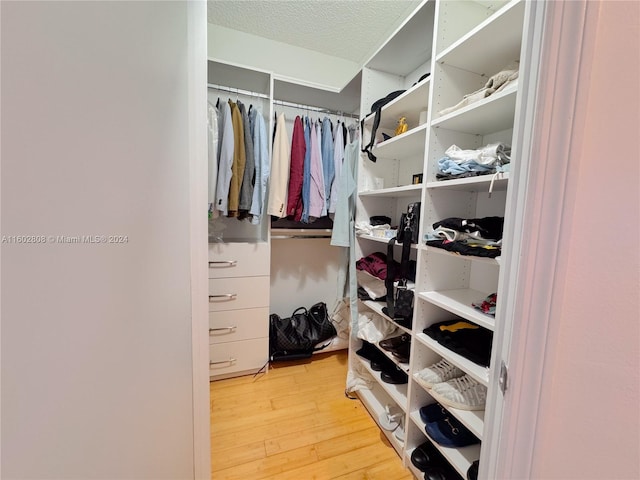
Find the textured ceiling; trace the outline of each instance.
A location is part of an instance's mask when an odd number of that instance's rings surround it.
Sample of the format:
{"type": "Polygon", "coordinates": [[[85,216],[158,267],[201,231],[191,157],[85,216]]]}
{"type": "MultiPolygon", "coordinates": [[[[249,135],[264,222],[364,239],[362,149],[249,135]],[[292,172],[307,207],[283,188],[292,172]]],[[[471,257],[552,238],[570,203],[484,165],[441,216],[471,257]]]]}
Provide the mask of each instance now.
{"type": "Polygon", "coordinates": [[[208,0],[208,22],[214,24],[304,48],[361,64],[365,63],[419,4],[421,0],[208,0]]]}

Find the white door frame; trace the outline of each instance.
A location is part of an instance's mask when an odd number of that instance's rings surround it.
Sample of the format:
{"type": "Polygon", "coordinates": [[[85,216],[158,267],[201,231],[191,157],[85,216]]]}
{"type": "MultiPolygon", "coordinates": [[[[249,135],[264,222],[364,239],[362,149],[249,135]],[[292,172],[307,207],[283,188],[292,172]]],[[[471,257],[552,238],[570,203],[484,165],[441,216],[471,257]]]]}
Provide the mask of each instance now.
{"type": "Polygon", "coordinates": [[[498,340],[496,361],[504,360],[508,368],[508,387],[505,397],[494,387],[496,409],[485,418],[490,429],[488,455],[481,463],[480,478],[526,479],[531,477],[543,381],[553,329],[549,319],[557,317],[558,300],[562,295],[566,258],[559,249],[562,226],[573,197],[572,180],[569,174],[579,160],[574,150],[581,142],[583,117],[578,110],[589,87],[588,73],[594,45],[593,38],[598,15],[598,2],[578,0],[569,2],[533,2],[532,15],[527,26],[531,48],[521,54],[530,61],[531,73],[520,78],[520,87],[527,98],[516,122],[521,122],[520,136],[514,143],[518,142],[523,156],[518,178],[514,216],[516,225],[511,248],[511,267],[505,273],[512,287],[510,296],[504,299],[503,314],[511,330],[498,340]]]}
{"type": "Polygon", "coordinates": [[[207,28],[206,1],[187,1],[188,15],[188,47],[189,55],[187,60],[189,93],[189,134],[190,210],[191,279],[193,407],[194,479],[209,480],[211,475],[210,444],[210,414],[208,316],[208,291],[207,202],[208,155],[207,142],[207,28]]]}

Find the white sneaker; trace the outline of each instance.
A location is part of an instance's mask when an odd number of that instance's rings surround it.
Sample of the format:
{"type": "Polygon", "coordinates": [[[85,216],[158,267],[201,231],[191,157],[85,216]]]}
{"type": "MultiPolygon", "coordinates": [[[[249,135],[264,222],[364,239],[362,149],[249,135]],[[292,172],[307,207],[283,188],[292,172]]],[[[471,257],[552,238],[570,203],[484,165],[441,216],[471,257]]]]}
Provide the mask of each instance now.
{"type": "Polygon", "coordinates": [[[447,361],[448,360],[443,359],[442,360],[416,373],[414,377],[416,381],[426,388],[430,388],[435,384],[444,382],[453,378],[463,376],[464,372],[447,361]]]}
{"type": "Polygon", "coordinates": [[[483,410],[485,406],[487,393],[487,388],[479,383],[468,375],[465,375],[460,377],[451,379],[445,382],[434,384],[428,393],[437,401],[443,405],[464,410],[483,410]]]}
{"type": "Polygon", "coordinates": [[[390,405],[386,405],[384,411],[380,413],[378,418],[380,426],[385,430],[392,431],[396,429],[399,425],[403,415],[402,412],[395,408],[390,405]]]}
{"type": "Polygon", "coordinates": [[[393,431],[394,435],[400,442],[404,443],[405,438],[405,434],[404,423],[403,419],[401,418],[399,426],[393,431]]]}

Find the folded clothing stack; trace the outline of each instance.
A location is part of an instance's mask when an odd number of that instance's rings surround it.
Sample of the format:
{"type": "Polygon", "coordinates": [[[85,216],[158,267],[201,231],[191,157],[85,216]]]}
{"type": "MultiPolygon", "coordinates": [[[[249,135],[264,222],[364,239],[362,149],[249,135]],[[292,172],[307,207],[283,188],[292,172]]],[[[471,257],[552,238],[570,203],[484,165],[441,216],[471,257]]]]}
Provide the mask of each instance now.
{"type": "Polygon", "coordinates": [[[457,217],[449,217],[433,224],[433,230],[425,235],[426,244],[433,247],[440,248],[463,255],[494,258],[501,255],[502,234],[504,223],[504,217],[493,216],[473,219],[464,219],[457,217]]]}
{"type": "Polygon", "coordinates": [[[436,323],[424,329],[424,333],[435,340],[440,344],[452,351],[479,365],[488,367],[490,362],[492,343],[492,331],[469,322],[457,320],[450,320],[436,323]]]}
{"type": "Polygon", "coordinates": [[[444,156],[438,160],[438,172],[436,175],[436,180],[449,180],[489,174],[494,174],[498,172],[505,172],[509,170],[511,147],[503,143],[493,143],[475,150],[464,150],[455,145],[450,146],[446,151],[444,156]]]}

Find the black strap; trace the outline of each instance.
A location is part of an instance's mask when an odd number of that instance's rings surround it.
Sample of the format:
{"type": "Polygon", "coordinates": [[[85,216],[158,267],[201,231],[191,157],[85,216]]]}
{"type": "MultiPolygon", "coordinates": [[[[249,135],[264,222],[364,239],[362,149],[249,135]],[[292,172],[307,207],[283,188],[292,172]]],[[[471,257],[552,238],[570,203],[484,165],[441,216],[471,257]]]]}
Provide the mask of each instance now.
{"type": "MultiPolygon", "coordinates": [[[[376,108],[374,120],[371,132],[371,137],[369,142],[362,150],[363,153],[367,153],[369,160],[375,163],[378,158],[369,150],[374,146],[375,142],[376,134],[380,121],[381,115],[381,107],[377,109],[376,108]]],[[[364,118],[361,122],[361,132],[364,132],[364,118]]]]}
{"type": "MultiPolygon", "coordinates": [[[[394,247],[396,244],[396,236],[388,241],[387,252],[387,272],[385,282],[387,293],[386,297],[387,309],[387,315],[391,318],[395,318],[394,301],[394,286],[395,270],[393,258],[394,258],[394,247]]],[[[412,233],[410,218],[407,215],[405,225],[398,226],[404,229],[403,236],[401,260],[398,274],[400,287],[406,287],[409,270],[409,264],[412,233]]]]}

